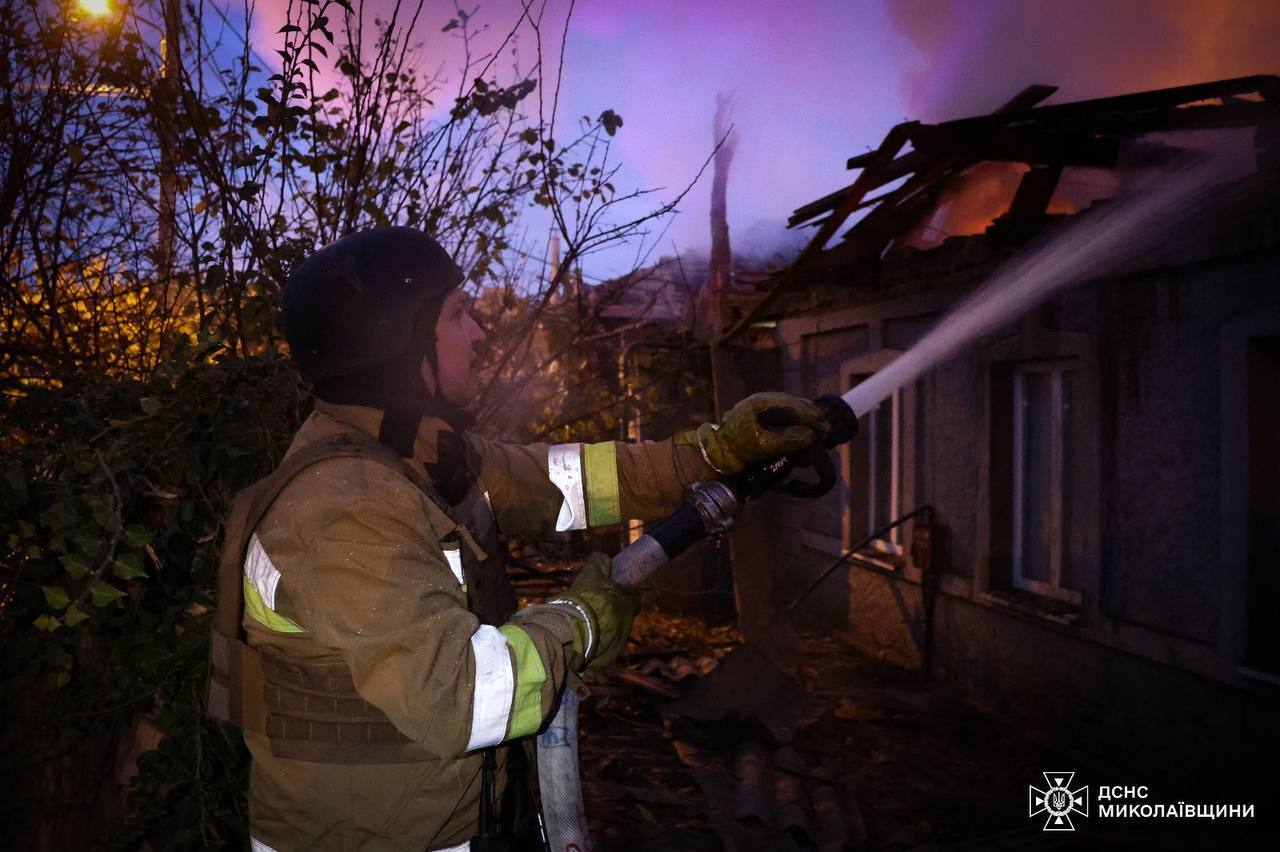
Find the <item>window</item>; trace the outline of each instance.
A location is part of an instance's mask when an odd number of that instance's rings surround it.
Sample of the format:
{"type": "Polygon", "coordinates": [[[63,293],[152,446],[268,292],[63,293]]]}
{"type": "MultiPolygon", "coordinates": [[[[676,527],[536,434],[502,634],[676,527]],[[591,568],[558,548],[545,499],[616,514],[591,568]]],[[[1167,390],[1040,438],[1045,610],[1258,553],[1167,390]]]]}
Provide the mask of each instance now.
{"type": "MultiPolygon", "coordinates": [[[[921,502],[920,437],[923,433],[922,384],[918,380],[898,389],[859,419],[859,431],[854,440],[841,447],[840,528],[837,553],[843,553],[860,544],[870,535],[908,512],[921,502]]],[[[867,565],[903,572],[912,578],[917,572],[908,557],[913,526],[895,527],[860,547],[855,557],[867,565]]],[[[844,362],[840,367],[841,390],[852,388],[892,363],[902,352],[896,349],[881,348],[844,362]]]]}
{"type": "MultiPolygon", "coordinates": [[[[850,545],[857,543],[902,514],[903,477],[903,393],[901,389],[860,418],[858,435],[850,447],[850,545]]],[[[902,527],[897,527],[869,544],[865,549],[896,557],[902,554],[902,527]]],[[[869,374],[854,376],[854,385],[867,378],[869,374]]]]}
{"type": "Polygon", "coordinates": [[[1073,362],[1047,361],[1017,364],[1012,371],[1011,404],[1012,469],[1011,508],[1011,585],[1015,588],[1079,604],[1080,594],[1072,589],[1068,543],[1073,467],[1078,461],[1072,458],[1072,432],[1073,362]]]}

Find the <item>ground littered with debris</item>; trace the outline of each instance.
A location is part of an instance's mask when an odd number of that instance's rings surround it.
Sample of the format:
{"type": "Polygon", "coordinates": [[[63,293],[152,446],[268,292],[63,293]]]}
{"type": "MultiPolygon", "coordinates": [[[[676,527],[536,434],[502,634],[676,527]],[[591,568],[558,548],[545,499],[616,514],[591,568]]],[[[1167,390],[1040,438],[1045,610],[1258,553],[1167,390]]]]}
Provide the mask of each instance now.
{"type": "MultiPolygon", "coordinates": [[[[838,636],[798,635],[793,659],[775,660],[768,651],[744,644],[734,626],[709,626],[700,619],[645,610],[638,616],[626,654],[609,670],[589,674],[580,717],[581,765],[586,815],[597,852],[808,850],[918,849],[995,850],[1052,849],[1163,849],[1252,848],[1252,838],[1236,832],[1205,834],[1189,826],[1077,826],[1074,832],[1046,832],[1028,816],[1028,784],[1040,778],[1040,770],[1080,765],[1081,756],[1021,735],[1008,722],[972,709],[943,685],[929,682],[921,675],[868,658],[838,636]]],[[[517,583],[522,598],[541,599],[569,575],[540,572],[517,583]]]]}

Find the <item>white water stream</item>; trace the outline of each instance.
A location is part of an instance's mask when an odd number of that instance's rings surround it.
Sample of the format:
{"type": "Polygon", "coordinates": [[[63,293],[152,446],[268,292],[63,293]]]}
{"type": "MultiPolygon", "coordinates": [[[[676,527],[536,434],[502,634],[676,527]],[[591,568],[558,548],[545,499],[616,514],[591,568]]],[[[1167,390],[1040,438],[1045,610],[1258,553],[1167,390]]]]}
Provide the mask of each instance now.
{"type": "Polygon", "coordinates": [[[1034,246],[999,270],[963,299],[908,351],[842,396],[860,418],[896,390],[956,353],[961,347],[1026,313],[1058,290],[1116,270],[1143,253],[1160,248],[1179,233],[1178,225],[1200,206],[1228,170],[1221,158],[1203,159],[1160,176],[1159,183],[1139,184],[1101,209],[1090,211],[1044,242],[1034,246]]]}

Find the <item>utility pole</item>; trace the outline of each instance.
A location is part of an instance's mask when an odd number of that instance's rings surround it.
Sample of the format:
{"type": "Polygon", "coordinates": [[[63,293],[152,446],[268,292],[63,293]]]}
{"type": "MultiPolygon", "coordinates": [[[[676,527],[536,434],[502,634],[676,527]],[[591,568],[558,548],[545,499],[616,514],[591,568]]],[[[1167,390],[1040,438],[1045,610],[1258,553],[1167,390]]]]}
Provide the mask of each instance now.
{"type": "MultiPolygon", "coordinates": [[[[710,212],[711,246],[707,288],[702,299],[703,315],[699,323],[701,335],[708,341],[712,376],[714,409],[717,417],[745,396],[745,383],[733,353],[722,340],[728,323],[728,294],[732,280],[732,258],[727,215],[727,186],[730,167],[736,146],[736,133],[730,129],[731,97],[720,92],[717,96],[713,125],[713,143],[718,146],[714,154],[710,212]]],[[[752,570],[755,561],[740,542],[744,533],[740,526],[728,540],[717,545],[714,558],[719,560],[714,576],[732,576],[733,596],[744,637],[758,619],[752,604],[760,593],[754,589],[759,583],[752,570]]]]}
{"type": "MultiPolygon", "coordinates": [[[[712,345],[713,377],[716,371],[715,364],[719,341],[725,328],[726,298],[732,275],[731,249],[727,221],[727,187],[729,170],[736,145],[736,135],[730,132],[728,125],[731,98],[721,93],[716,96],[716,108],[713,123],[713,143],[718,146],[714,153],[710,209],[711,243],[708,288],[703,301],[703,316],[700,332],[712,345]]],[[[716,380],[718,398],[720,382],[716,380]]]]}
{"type": "Polygon", "coordinates": [[[177,140],[175,128],[179,105],[178,91],[181,77],[181,37],[183,28],[180,0],[164,0],[163,13],[164,17],[163,62],[161,78],[157,87],[155,99],[157,130],[160,148],[158,179],[159,187],[156,258],[159,281],[167,283],[172,275],[176,219],[177,169],[177,140]]]}
{"type": "MultiPolygon", "coordinates": [[[[729,168],[735,148],[735,140],[729,128],[730,98],[718,94],[714,124],[715,141],[720,144],[713,161],[711,212],[711,241],[708,308],[710,328],[710,354],[716,411],[721,414],[746,396],[748,388],[744,373],[757,369],[748,352],[730,347],[724,333],[737,319],[729,316],[728,296],[732,280],[732,259],[727,221],[727,187],[729,168]]],[[[779,624],[773,585],[776,568],[783,556],[777,538],[771,531],[776,529],[778,504],[763,507],[759,501],[750,501],[745,508],[720,555],[729,560],[738,625],[745,639],[781,651],[789,646],[779,624]]]]}
{"type": "Polygon", "coordinates": [[[741,397],[742,383],[733,367],[730,354],[721,341],[726,326],[727,296],[732,274],[731,250],[727,220],[727,192],[728,174],[737,141],[727,125],[731,98],[718,93],[713,124],[713,141],[718,146],[714,155],[710,211],[711,245],[707,291],[703,300],[703,315],[701,333],[709,343],[716,410],[725,411],[741,397]]]}
{"type": "Polygon", "coordinates": [[[710,214],[711,236],[710,265],[710,277],[714,339],[718,339],[722,333],[725,308],[725,296],[729,286],[732,273],[731,249],[727,216],[727,187],[729,170],[736,146],[736,137],[729,128],[728,121],[731,99],[722,93],[716,96],[716,108],[713,124],[714,141],[718,146],[714,155],[710,214]]]}

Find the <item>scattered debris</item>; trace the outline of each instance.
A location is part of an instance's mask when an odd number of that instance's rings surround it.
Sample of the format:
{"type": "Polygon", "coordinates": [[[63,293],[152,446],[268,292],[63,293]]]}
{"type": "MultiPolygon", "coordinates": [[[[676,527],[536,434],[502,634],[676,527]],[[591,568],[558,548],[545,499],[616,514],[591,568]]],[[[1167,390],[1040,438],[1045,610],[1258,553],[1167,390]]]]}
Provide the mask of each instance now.
{"type": "Polygon", "coordinates": [[[798,679],[779,668],[766,653],[754,645],[748,644],[739,647],[723,658],[712,674],[696,682],[687,694],[668,707],[664,713],[670,717],[679,717],[700,722],[715,722],[728,719],[758,721],[778,742],[789,742],[798,728],[821,715],[821,707],[803,688],[798,679]]]}
{"type": "Polygon", "coordinates": [[[703,677],[711,673],[717,666],[719,661],[715,658],[706,656],[689,659],[683,656],[676,656],[667,661],[656,658],[652,658],[639,669],[642,674],[658,673],[675,683],[679,683],[690,677],[703,677]]]}
{"type": "MultiPolygon", "coordinates": [[[[1043,848],[1022,817],[1026,787],[1040,767],[1075,762],[1081,756],[1056,753],[1021,737],[1006,721],[981,714],[920,675],[867,658],[838,636],[802,636],[794,675],[784,671],[758,650],[741,644],[733,628],[710,628],[695,619],[642,611],[623,665],[587,677],[592,696],[581,705],[581,756],[586,811],[595,848],[603,852],[783,852],[939,848],[966,850],[1043,848]]],[[[1125,838],[1127,850],[1196,848],[1168,836],[1125,838]]]]}
{"type": "Polygon", "coordinates": [[[634,685],[670,699],[678,699],[681,694],[680,690],[656,678],[646,676],[638,672],[628,669],[624,669],[611,674],[611,678],[615,681],[620,681],[634,685]]]}

